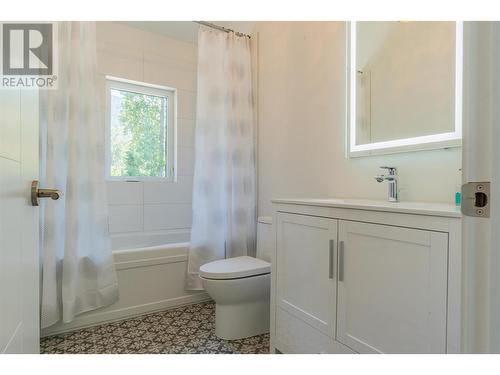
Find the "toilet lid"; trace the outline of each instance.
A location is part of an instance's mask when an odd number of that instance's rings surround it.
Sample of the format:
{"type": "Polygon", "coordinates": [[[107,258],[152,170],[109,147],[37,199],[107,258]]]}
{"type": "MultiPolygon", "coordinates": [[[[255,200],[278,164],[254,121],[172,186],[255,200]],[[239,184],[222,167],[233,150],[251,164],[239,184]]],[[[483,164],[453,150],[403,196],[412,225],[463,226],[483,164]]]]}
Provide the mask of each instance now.
{"type": "Polygon", "coordinates": [[[210,262],[201,266],[199,273],[201,277],[209,279],[230,279],[247,277],[270,273],[270,263],[263,260],[248,256],[241,256],[239,257],[224,259],[210,262]]]}

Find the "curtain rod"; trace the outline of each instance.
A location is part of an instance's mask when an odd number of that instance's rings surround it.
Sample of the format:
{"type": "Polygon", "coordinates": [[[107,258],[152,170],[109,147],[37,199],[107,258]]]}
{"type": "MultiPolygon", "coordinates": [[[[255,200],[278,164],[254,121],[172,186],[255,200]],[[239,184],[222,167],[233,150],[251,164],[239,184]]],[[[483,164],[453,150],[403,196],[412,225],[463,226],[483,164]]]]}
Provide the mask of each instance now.
{"type": "Polygon", "coordinates": [[[203,21],[192,21],[195,23],[205,26],[213,28],[218,30],[223,31],[227,33],[232,32],[236,35],[238,36],[242,36],[246,37],[251,38],[251,36],[240,32],[214,24],[209,22],[203,21]]]}

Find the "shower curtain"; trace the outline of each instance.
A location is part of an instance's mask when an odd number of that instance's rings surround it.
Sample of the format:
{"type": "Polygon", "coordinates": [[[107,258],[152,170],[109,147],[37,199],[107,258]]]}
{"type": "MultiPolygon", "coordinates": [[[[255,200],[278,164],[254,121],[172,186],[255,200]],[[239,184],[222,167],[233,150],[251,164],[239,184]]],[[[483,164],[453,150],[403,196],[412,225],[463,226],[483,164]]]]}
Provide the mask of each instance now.
{"type": "Polygon", "coordinates": [[[58,89],[45,91],[41,97],[41,186],[60,189],[64,195],[57,201],[44,201],[41,205],[42,231],[41,236],[42,266],[41,327],[45,328],[59,321],[70,322],[78,314],[113,303],[118,299],[117,279],[113,264],[110,240],[108,233],[107,208],[105,193],[104,146],[104,120],[101,106],[103,102],[96,62],[96,43],[95,22],[63,22],[58,24],[58,52],[59,60],[58,89]]]}
{"type": "Polygon", "coordinates": [[[256,239],[255,157],[254,152],[254,134],[253,130],[250,41],[248,37],[225,32],[206,27],[200,27],[198,38],[198,63],[197,112],[195,138],[195,162],[193,196],[193,216],[188,264],[187,289],[203,289],[198,274],[200,266],[213,260],[244,255],[254,255],[256,239]]]}

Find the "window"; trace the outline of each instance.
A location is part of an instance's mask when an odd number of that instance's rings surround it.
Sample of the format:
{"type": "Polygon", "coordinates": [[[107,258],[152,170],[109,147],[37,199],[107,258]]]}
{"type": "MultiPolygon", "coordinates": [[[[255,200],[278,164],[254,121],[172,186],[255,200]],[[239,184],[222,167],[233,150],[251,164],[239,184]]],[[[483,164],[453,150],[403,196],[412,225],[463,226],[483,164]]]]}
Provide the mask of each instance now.
{"type": "Polygon", "coordinates": [[[173,180],[174,174],[174,158],[175,100],[176,94],[175,89],[114,78],[107,77],[107,137],[106,165],[108,179],[129,180],[164,179],[173,180]]]}

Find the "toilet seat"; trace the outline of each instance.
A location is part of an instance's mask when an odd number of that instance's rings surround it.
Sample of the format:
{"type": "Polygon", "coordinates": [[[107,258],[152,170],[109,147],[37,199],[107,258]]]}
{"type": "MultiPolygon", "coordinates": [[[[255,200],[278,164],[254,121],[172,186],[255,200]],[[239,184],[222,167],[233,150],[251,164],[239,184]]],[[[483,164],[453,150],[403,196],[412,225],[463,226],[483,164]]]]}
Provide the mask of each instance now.
{"type": "Polygon", "coordinates": [[[238,257],[219,260],[207,263],[200,267],[199,276],[207,279],[222,280],[243,278],[271,273],[270,272],[270,263],[263,260],[248,256],[242,256],[238,257]]]}

